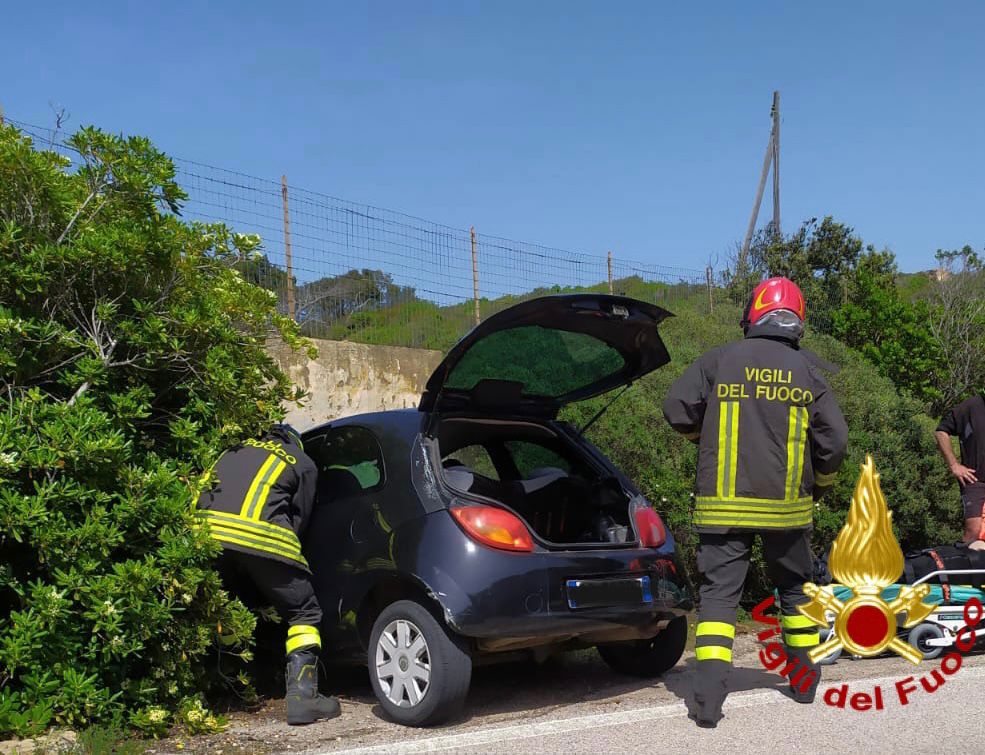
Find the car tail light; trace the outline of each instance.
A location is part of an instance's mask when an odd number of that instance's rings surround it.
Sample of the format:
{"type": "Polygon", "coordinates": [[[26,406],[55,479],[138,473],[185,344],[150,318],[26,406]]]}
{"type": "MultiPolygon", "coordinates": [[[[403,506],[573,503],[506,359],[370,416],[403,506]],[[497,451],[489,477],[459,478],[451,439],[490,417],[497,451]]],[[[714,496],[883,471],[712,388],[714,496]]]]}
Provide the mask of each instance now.
{"type": "Polygon", "coordinates": [[[647,504],[640,504],[635,509],[634,516],[636,527],[641,545],[654,548],[662,546],[666,541],[666,531],[663,521],[654,509],[647,504]]]}
{"type": "Polygon", "coordinates": [[[533,552],[533,543],[530,533],[520,518],[508,511],[496,507],[480,505],[470,505],[452,508],[451,512],[460,525],[471,538],[490,547],[507,550],[525,552],[533,552]]]}

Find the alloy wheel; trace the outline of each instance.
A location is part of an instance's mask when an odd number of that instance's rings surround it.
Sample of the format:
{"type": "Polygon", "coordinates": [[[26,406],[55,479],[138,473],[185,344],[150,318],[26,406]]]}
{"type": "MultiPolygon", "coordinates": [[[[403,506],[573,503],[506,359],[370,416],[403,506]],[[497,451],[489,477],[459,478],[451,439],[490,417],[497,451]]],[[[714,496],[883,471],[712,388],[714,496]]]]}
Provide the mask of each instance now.
{"type": "Polygon", "coordinates": [[[401,707],[413,707],[420,703],[428,691],[431,675],[431,660],[427,641],[418,627],[411,620],[397,619],[388,623],[380,635],[376,649],[376,673],[381,688],[391,702],[401,707]]]}

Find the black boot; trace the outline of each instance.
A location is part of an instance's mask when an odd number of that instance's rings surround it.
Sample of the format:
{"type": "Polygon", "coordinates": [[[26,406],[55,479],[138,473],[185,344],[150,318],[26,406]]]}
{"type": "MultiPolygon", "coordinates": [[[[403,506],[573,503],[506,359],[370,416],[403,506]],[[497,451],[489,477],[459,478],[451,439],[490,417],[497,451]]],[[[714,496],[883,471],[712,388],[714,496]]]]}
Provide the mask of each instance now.
{"type": "Polygon", "coordinates": [[[797,660],[797,666],[791,670],[789,678],[792,697],[797,702],[805,704],[813,704],[821,677],[821,666],[812,662],[809,657],[808,652],[811,648],[795,648],[784,645],[788,658],[797,660]]]}
{"type": "Polygon", "coordinates": [[[322,696],[318,692],[317,654],[309,649],[302,649],[289,654],[287,658],[286,681],[287,724],[292,725],[309,724],[317,720],[334,718],[340,714],[340,706],[336,698],[322,696]]]}
{"type": "Polygon", "coordinates": [[[723,717],[722,708],[727,695],[727,679],[732,666],[728,662],[717,660],[705,660],[697,662],[694,686],[694,698],[695,706],[689,715],[700,728],[715,728],[723,717]]]}

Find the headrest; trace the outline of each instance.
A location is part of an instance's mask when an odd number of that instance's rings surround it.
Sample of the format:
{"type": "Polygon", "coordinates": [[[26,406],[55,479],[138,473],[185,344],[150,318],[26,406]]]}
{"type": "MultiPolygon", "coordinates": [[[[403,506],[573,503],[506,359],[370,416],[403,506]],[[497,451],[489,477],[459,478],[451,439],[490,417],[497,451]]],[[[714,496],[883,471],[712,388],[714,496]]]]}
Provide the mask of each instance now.
{"type": "Polygon", "coordinates": [[[444,477],[447,483],[452,487],[465,492],[470,490],[475,478],[472,470],[464,465],[444,469],[444,477]]]}

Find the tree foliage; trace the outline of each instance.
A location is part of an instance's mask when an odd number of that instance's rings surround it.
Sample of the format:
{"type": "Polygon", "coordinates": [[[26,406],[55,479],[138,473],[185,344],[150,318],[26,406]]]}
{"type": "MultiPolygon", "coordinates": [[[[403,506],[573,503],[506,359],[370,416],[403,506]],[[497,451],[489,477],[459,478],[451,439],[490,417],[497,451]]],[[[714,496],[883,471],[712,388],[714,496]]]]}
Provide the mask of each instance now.
{"type": "Polygon", "coordinates": [[[253,617],[223,591],[210,563],[215,545],[190,526],[190,501],[196,490],[197,471],[208,467],[223,447],[252,433],[281,415],[281,402],[299,397],[264,350],[265,339],[274,332],[294,347],[304,346],[294,324],[276,313],[274,295],[245,281],[235,262],[253,253],[258,239],[235,234],[220,225],[185,224],[177,214],[183,198],[171,161],[143,138],[123,138],[85,127],[68,140],[76,164],[53,152],[40,151],[13,127],[0,127],[0,734],[29,734],[49,724],[129,723],[153,732],[168,725],[173,711],[193,710],[195,695],[209,688],[216,676],[216,625],[224,625],[238,641],[231,652],[248,653],[253,617]]]}
{"type": "MultiPolygon", "coordinates": [[[[731,279],[731,286],[736,295],[736,303],[745,305],[744,299],[758,282],[767,276],[785,276],[796,282],[801,288],[811,310],[811,325],[820,332],[830,332],[831,324],[830,313],[848,300],[850,281],[858,267],[864,244],[851,227],[836,221],[829,215],[819,221],[815,218],[805,221],[795,233],[786,236],[770,227],[758,233],[750,246],[748,259],[741,269],[737,269],[731,279]]],[[[874,267],[880,260],[890,264],[891,259],[871,252],[868,262],[874,273],[884,272],[874,267]]]]}
{"type": "Polygon", "coordinates": [[[934,404],[942,398],[941,386],[949,379],[948,368],[942,357],[941,349],[931,330],[931,308],[926,301],[914,301],[901,295],[897,287],[894,274],[885,274],[889,266],[880,261],[874,266],[865,263],[871,252],[854,273],[848,301],[832,313],[832,334],[847,345],[858,350],[901,389],[928,404],[934,404]]]}
{"type": "Polygon", "coordinates": [[[959,250],[938,250],[936,257],[939,264],[936,283],[931,294],[931,315],[928,325],[940,352],[947,378],[940,381],[938,409],[948,407],[973,393],[985,392],[985,266],[977,253],[968,245],[959,250]]]}

